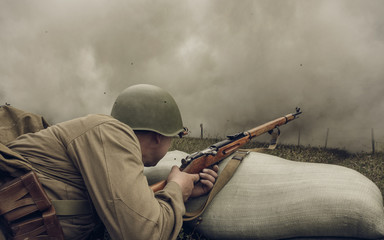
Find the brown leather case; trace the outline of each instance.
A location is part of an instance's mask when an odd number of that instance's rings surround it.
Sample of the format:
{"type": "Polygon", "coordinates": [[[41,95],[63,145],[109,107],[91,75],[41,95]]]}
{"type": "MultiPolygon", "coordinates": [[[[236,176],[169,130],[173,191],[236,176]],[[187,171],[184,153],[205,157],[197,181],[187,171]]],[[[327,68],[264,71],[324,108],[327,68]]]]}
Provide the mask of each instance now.
{"type": "Polygon", "coordinates": [[[63,233],[58,221],[54,208],[50,207],[49,209],[42,214],[42,217],[38,217],[26,220],[19,223],[15,223],[11,225],[11,227],[13,234],[13,240],[35,239],[63,240],[63,233]]]}
{"type": "Polygon", "coordinates": [[[13,240],[32,239],[45,239],[60,240],[64,239],[62,229],[57,218],[56,213],[48,197],[34,172],[30,172],[1,186],[0,193],[0,212],[12,233],[11,234],[13,240]]]}
{"type": "Polygon", "coordinates": [[[51,204],[47,196],[38,180],[37,176],[34,172],[30,172],[7,183],[1,188],[0,193],[0,215],[4,215],[4,217],[8,222],[12,222],[25,216],[37,211],[43,211],[49,208],[51,204]]]}

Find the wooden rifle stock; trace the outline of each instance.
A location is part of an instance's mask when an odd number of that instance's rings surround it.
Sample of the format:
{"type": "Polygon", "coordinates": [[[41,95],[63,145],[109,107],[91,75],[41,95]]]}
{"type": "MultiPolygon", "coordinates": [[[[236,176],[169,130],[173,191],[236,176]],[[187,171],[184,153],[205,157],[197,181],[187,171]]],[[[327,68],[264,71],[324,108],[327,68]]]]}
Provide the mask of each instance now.
{"type": "Polygon", "coordinates": [[[162,181],[156,183],[150,186],[154,193],[155,192],[160,191],[160,190],[164,189],[165,185],[166,187],[167,182],[166,180],[162,180],[162,181]]]}
{"type": "MultiPolygon", "coordinates": [[[[272,131],[276,128],[289,122],[297,118],[298,115],[302,113],[298,107],[295,112],[276,119],[244,132],[239,133],[234,135],[228,136],[226,140],[216,143],[205,149],[201,151],[190,154],[186,158],[182,159],[182,164],[180,170],[187,173],[194,174],[201,172],[205,168],[207,168],[219,162],[229,156],[247,143],[253,138],[272,131]]],[[[166,184],[166,179],[150,186],[153,191],[156,192],[163,189],[166,184]]]]}

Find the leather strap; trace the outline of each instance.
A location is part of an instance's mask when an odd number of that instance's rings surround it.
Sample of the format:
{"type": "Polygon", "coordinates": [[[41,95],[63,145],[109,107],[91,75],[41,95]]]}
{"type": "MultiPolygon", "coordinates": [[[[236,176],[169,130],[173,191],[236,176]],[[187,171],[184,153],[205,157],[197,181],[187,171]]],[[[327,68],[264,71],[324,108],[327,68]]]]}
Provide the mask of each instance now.
{"type": "Polygon", "coordinates": [[[202,206],[198,210],[191,212],[186,212],[183,218],[184,221],[191,221],[199,217],[205,210],[209,204],[217,194],[226,184],[231,178],[243,159],[251,152],[264,152],[268,150],[272,150],[276,148],[280,134],[280,131],[277,127],[277,131],[271,131],[270,133],[272,138],[268,147],[268,148],[241,149],[240,149],[234,154],[232,158],[225,167],[217,179],[215,184],[208,196],[208,197],[202,206]]]}
{"type": "Polygon", "coordinates": [[[226,184],[231,178],[243,159],[249,154],[249,151],[243,150],[238,150],[222,171],[215,184],[208,196],[208,197],[203,205],[197,210],[192,212],[188,212],[184,215],[183,220],[186,221],[191,221],[197,218],[203,213],[206,208],[216,195],[226,184]]]}
{"type": "Polygon", "coordinates": [[[0,204],[0,215],[4,224],[9,231],[7,231],[10,239],[18,240],[31,239],[41,239],[64,240],[63,232],[60,224],[57,218],[55,210],[37,177],[37,176],[32,170],[26,174],[12,180],[2,186],[0,190],[0,197],[1,201],[7,204],[0,204]]]}
{"type": "Polygon", "coordinates": [[[52,204],[54,207],[56,211],[56,215],[60,216],[79,215],[90,214],[92,213],[92,209],[88,200],[51,200],[52,204]]]}
{"type": "Polygon", "coordinates": [[[277,130],[278,131],[272,131],[270,134],[272,138],[270,141],[270,143],[267,149],[271,150],[275,149],[278,143],[279,135],[280,137],[280,131],[278,127],[277,130]]]}

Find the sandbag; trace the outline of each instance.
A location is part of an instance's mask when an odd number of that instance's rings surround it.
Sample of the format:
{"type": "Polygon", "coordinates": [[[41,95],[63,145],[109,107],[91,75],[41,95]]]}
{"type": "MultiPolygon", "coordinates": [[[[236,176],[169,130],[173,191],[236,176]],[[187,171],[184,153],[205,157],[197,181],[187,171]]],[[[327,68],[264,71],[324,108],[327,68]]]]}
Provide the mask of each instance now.
{"type": "MultiPolygon", "coordinates": [[[[311,239],[359,238],[366,239],[376,239],[384,237],[384,219],[383,202],[381,192],[375,184],[363,175],[349,168],[328,164],[297,162],[261,153],[250,153],[243,161],[232,178],[222,190],[217,195],[203,214],[201,223],[196,226],[196,230],[210,239],[286,239],[290,238],[311,239]]],[[[144,172],[150,184],[166,178],[172,165],[180,165],[180,160],[188,154],[178,151],[168,153],[155,168],[146,168],[144,172]]],[[[190,199],[186,204],[187,210],[197,209],[206,197],[202,197],[195,199],[190,199]]],[[[229,160],[228,158],[220,164],[220,172],[229,160]]]]}

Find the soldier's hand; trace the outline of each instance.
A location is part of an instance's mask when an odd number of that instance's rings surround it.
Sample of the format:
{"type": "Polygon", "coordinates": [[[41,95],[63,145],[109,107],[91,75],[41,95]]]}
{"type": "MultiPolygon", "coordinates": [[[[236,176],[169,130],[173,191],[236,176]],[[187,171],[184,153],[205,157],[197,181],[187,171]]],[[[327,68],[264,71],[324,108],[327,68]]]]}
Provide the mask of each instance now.
{"type": "Polygon", "coordinates": [[[200,177],[199,174],[190,174],[183,172],[181,172],[177,166],[173,166],[169,175],[168,174],[167,182],[168,182],[172,181],[177,183],[181,188],[184,202],[189,198],[194,188],[194,184],[199,181],[200,177]]]}
{"type": "Polygon", "coordinates": [[[200,181],[196,184],[192,192],[190,197],[198,197],[208,193],[213,187],[214,184],[218,176],[217,172],[218,172],[219,169],[217,165],[214,165],[212,169],[207,168],[203,170],[203,171],[199,173],[200,177],[200,181]]]}

